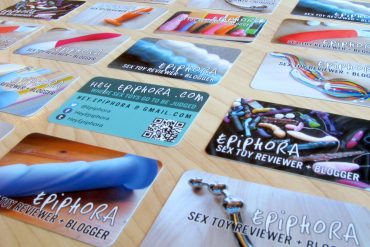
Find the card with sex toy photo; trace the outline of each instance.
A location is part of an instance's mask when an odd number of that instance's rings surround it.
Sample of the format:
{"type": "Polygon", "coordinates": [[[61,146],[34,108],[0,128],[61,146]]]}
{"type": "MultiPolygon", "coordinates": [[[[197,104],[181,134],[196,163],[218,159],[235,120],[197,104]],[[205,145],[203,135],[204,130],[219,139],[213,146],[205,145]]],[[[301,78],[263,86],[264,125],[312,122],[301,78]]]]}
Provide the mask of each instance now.
{"type": "Polygon", "coordinates": [[[76,142],[40,134],[31,134],[25,138],[5,155],[0,161],[0,214],[4,215],[95,246],[109,246],[114,243],[144,197],[161,168],[161,163],[152,159],[76,142]]]}
{"type": "Polygon", "coordinates": [[[181,141],[208,99],[209,95],[204,92],[172,87],[103,77],[95,77],[88,82],[48,118],[50,122],[72,127],[106,134],[148,143],[164,146],[175,146],[181,141]]]}
{"type": "Polygon", "coordinates": [[[334,182],[341,184],[363,189],[370,190],[370,121],[313,110],[266,102],[245,98],[240,98],[235,100],[220,126],[206,148],[207,153],[215,156],[278,170],[334,182]]]}
{"type": "Polygon", "coordinates": [[[68,21],[72,23],[95,26],[115,27],[131,29],[143,29],[149,25],[158,18],[164,14],[167,10],[162,8],[147,6],[129,5],[121,4],[103,3],[99,2],[90,7],[72,18],[68,21]]]}
{"type": "Polygon", "coordinates": [[[370,29],[365,26],[346,25],[328,22],[322,23],[319,21],[291,19],[285,19],[282,23],[276,33],[274,34],[273,43],[283,44],[295,46],[329,50],[336,52],[341,52],[352,53],[360,55],[370,55],[370,29]]]}
{"type": "Polygon", "coordinates": [[[196,9],[214,9],[230,11],[252,12],[263,13],[272,13],[280,2],[280,0],[188,0],[188,7],[196,9]]]}
{"type": "Polygon", "coordinates": [[[251,86],[256,89],[288,94],[325,100],[370,107],[370,65],[346,61],[331,60],[324,58],[318,58],[296,55],[289,53],[272,52],[267,54],[252,82],[251,86]]]}
{"type": "Polygon", "coordinates": [[[367,233],[369,227],[370,213],[368,209],[356,205],[281,189],[194,170],[191,170],[183,174],[143,242],[141,247],[184,246],[203,247],[289,247],[323,247],[334,246],[349,247],[358,246],[366,247],[370,241],[370,237],[367,233]]]}
{"type": "Polygon", "coordinates": [[[171,17],[156,30],[157,33],[169,34],[186,36],[207,38],[250,43],[254,41],[267,21],[265,18],[231,15],[202,12],[181,11],[176,13],[171,17]]]}
{"type": "Polygon", "coordinates": [[[297,15],[320,18],[339,20],[353,22],[366,23],[370,23],[370,3],[365,1],[361,2],[344,0],[299,0],[295,8],[293,9],[292,14],[297,15]]]}
{"type": "Polygon", "coordinates": [[[196,44],[183,41],[169,40],[150,38],[143,38],[135,43],[135,44],[113,61],[108,67],[130,71],[167,77],[208,84],[214,84],[219,83],[222,79],[229,71],[241,52],[239,49],[230,48],[200,44],[196,44]]]}
{"type": "Polygon", "coordinates": [[[86,31],[61,28],[53,28],[26,45],[20,48],[14,52],[15,54],[24,55],[40,58],[80,64],[89,65],[97,63],[118,47],[129,39],[129,36],[117,33],[107,32],[86,31]]]}
{"type": "Polygon", "coordinates": [[[60,93],[77,80],[77,77],[64,72],[43,68],[36,68],[28,66],[15,64],[0,64],[0,112],[4,112],[20,116],[32,116],[55,98],[60,93]]]}
{"type": "Polygon", "coordinates": [[[42,28],[42,26],[37,24],[16,22],[4,20],[0,20],[0,50],[6,49],[10,47],[38,30],[42,28]]]}
{"type": "Polygon", "coordinates": [[[55,20],[59,19],[79,7],[85,3],[85,1],[61,0],[37,0],[39,1],[32,0],[22,0],[18,2],[18,3],[0,11],[0,16],[12,17],[25,18],[39,19],[48,20],[55,20]]]}

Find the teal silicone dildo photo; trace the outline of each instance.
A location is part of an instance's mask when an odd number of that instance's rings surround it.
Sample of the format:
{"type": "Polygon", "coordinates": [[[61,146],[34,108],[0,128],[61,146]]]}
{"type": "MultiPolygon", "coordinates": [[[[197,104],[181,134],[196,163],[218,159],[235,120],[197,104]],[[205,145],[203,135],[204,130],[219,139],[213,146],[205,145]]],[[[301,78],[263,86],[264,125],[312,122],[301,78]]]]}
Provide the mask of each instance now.
{"type": "Polygon", "coordinates": [[[142,189],[147,187],[152,183],[156,176],[158,171],[158,165],[156,160],[134,155],[126,155],[125,157],[90,162],[82,161],[63,163],[59,163],[37,164],[28,166],[23,164],[17,164],[0,167],[0,195],[10,197],[34,196],[42,192],[47,193],[53,193],[72,192],[117,187],[123,186],[129,190],[142,189]]]}

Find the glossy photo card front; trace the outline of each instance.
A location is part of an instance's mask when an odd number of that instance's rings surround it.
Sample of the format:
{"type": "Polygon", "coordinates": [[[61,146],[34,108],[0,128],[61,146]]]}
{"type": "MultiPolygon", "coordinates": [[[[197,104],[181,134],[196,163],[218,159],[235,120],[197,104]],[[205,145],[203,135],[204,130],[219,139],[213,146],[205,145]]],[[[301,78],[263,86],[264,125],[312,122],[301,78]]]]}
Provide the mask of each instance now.
{"type": "Polygon", "coordinates": [[[249,43],[254,41],[268,20],[261,17],[254,17],[233,15],[209,13],[204,12],[181,11],[176,13],[160,26],[156,31],[157,33],[187,36],[202,38],[206,38],[242,42],[249,43]]]}
{"type": "Polygon", "coordinates": [[[366,26],[357,26],[345,24],[313,22],[310,20],[285,19],[276,32],[272,41],[273,43],[317,49],[323,49],[335,52],[340,52],[351,53],[359,55],[370,55],[370,29],[366,26]]]}
{"type": "Polygon", "coordinates": [[[24,55],[40,58],[60,61],[79,64],[88,65],[97,63],[118,47],[129,39],[129,36],[117,33],[109,32],[101,32],[87,31],[59,28],[54,28],[40,36],[28,44],[15,51],[15,54],[24,55]]]}
{"type": "Polygon", "coordinates": [[[3,50],[8,48],[17,43],[23,39],[34,33],[42,28],[42,26],[37,24],[16,22],[4,20],[0,20],[0,50],[3,50]]]}
{"type": "Polygon", "coordinates": [[[299,0],[295,8],[293,9],[292,14],[310,17],[339,20],[353,22],[363,23],[370,24],[370,3],[365,1],[361,2],[344,0],[299,0]]]}
{"type": "Polygon", "coordinates": [[[320,111],[313,109],[307,109],[255,100],[248,98],[240,98],[235,100],[233,104],[206,149],[208,154],[232,160],[287,172],[312,178],[316,178],[366,190],[370,190],[370,121],[320,111]]]}
{"type": "Polygon", "coordinates": [[[26,137],[5,155],[0,161],[0,214],[4,215],[95,246],[110,246],[114,243],[144,197],[162,167],[159,161],[144,157],[71,141],[41,134],[31,134],[26,137]]]}
{"type": "Polygon", "coordinates": [[[22,0],[18,2],[18,3],[0,11],[0,16],[10,17],[27,18],[35,19],[52,20],[57,20],[79,7],[85,3],[85,1],[63,0],[33,1],[35,0],[22,0]]]}
{"type": "Polygon", "coordinates": [[[158,18],[164,14],[168,10],[162,8],[156,7],[147,6],[129,5],[122,4],[102,3],[97,3],[92,6],[70,19],[69,22],[79,24],[95,26],[101,26],[113,28],[115,27],[119,28],[136,29],[140,29],[140,30],[145,28],[158,18]]]}
{"type": "Polygon", "coordinates": [[[272,13],[280,2],[280,0],[188,0],[188,7],[196,9],[215,9],[229,11],[251,12],[262,13],[272,13]]]}
{"type": "Polygon", "coordinates": [[[20,116],[32,116],[50,102],[60,93],[77,80],[77,77],[61,71],[56,71],[45,68],[37,68],[23,65],[13,64],[0,64],[0,112],[4,112],[20,116]]]}
{"type": "Polygon", "coordinates": [[[150,38],[143,38],[135,43],[135,44],[113,61],[108,67],[113,68],[130,71],[161,76],[195,82],[210,84],[218,84],[229,71],[241,52],[239,49],[230,48],[200,44],[196,44],[184,41],[169,40],[150,38]]]}
{"type": "Polygon", "coordinates": [[[351,104],[361,106],[370,107],[370,65],[357,63],[348,61],[333,60],[324,58],[298,55],[290,53],[272,52],[266,55],[251,84],[252,88],[279,93],[291,94],[299,96],[351,104]]]}

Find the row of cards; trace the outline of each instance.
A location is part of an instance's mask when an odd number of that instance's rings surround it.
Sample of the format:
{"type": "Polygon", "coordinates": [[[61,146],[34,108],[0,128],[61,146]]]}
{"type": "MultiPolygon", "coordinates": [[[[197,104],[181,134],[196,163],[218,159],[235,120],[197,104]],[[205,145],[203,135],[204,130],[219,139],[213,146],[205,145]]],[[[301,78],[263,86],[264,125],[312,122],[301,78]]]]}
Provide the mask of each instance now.
{"type": "MultiPolygon", "coordinates": [[[[95,246],[108,246],[112,245],[137,208],[162,168],[160,161],[40,134],[31,134],[21,141],[0,160],[0,213],[95,246]],[[26,160],[31,162],[21,164],[26,160]]],[[[184,173],[143,242],[141,246],[214,246],[218,247],[231,246],[303,246],[307,247],[348,246],[366,247],[370,241],[369,229],[370,211],[365,208],[350,204],[234,179],[213,174],[193,170],[184,173]]],[[[261,102],[265,106],[277,106],[261,102]]],[[[229,146],[236,146],[228,140],[229,146]]],[[[338,121],[339,116],[333,116],[338,121]]]]}
{"type": "MultiPolygon", "coordinates": [[[[366,23],[370,23],[370,3],[352,1],[338,0],[299,0],[297,6],[293,9],[292,14],[330,19],[366,23]]],[[[0,11],[0,16],[43,19],[49,20],[58,19],[84,4],[84,1],[65,0],[51,1],[35,1],[23,0],[18,3],[5,9],[0,11]]],[[[188,7],[198,9],[216,9],[230,11],[235,11],[265,13],[272,13],[281,0],[188,0],[188,7]]],[[[96,21],[88,17],[89,14],[93,15],[97,13],[106,14],[107,17],[118,16],[120,10],[132,12],[136,9],[122,9],[117,5],[102,3],[98,3],[79,15],[85,19],[81,21],[96,21]]],[[[174,0],[143,0],[139,1],[129,0],[125,1],[168,4],[174,0]]],[[[158,9],[158,13],[162,11],[158,9]]]]}
{"type": "MultiPolygon", "coordinates": [[[[117,33],[98,33],[90,31],[72,30],[61,28],[53,28],[27,45],[17,50],[16,54],[31,55],[46,58],[77,63],[90,64],[95,63],[100,59],[94,58],[97,52],[101,57],[121,44],[130,37],[117,33]],[[87,54],[89,59],[70,59],[65,54],[81,56],[78,52],[87,54]],[[106,50],[101,51],[96,47],[106,47],[106,50]],[[81,46],[89,48],[86,52],[81,46]]],[[[318,21],[310,21],[294,19],[285,19],[271,41],[274,43],[351,53],[368,56],[370,52],[369,42],[370,38],[370,30],[355,26],[347,25],[339,25],[332,23],[322,23],[318,21]]],[[[253,42],[267,21],[263,18],[240,16],[231,16],[199,12],[190,12],[184,11],[177,13],[157,29],[156,32],[167,34],[175,34],[185,36],[200,37],[245,42],[253,42]]],[[[29,24],[7,21],[1,21],[0,26],[0,49],[4,49],[30,34],[39,30],[41,26],[33,24],[29,24]]],[[[164,51],[158,50],[162,55],[166,55],[164,51]]],[[[136,26],[140,22],[134,22],[136,26]]],[[[224,49],[219,46],[218,50],[224,49]]],[[[132,49],[137,50],[134,45],[132,49]]],[[[226,53],[230,52],[225,48],[226,53]]]]}
{"type": "MultiPolygon", "coordinates": [[[[184,35],[196,37],[204,37],[216,39],[228,40],[244,42],[248,43],[254,41],[266,22],[266,18],[261,18],[245,16],[236,16],[203,12],[182,11],[175,14],[155,31],[159,33],[175,33],[179,35],[184,35]]],[[[143,28],[160,15],[164,13],[162,10],[152,12],[157,14],[156,16],[143,14],[139,17],[125,21],[119,22],[114,19],[106,18],[105,14],[98,11],[94,8],[89,11],[80,15],[73,19],[75,23],[86,23],[105,26],[108,25],[119,25],[124,28],[139,29],[143,28]]],[[[0,21],[0,29],[1,49],[5,49],[16,41],[39,30],[42,26],[29,23],[23,23],[8,21],[0,21]]],[[[74,43],[79,42],[97,41],[106,42],[106,38],[94,38],[94,37],[88,40],[75,40],[74,43]]],[[[150,10],[152,8],[146,8],[127,6],[125,8],[138,8],[138,11],[150,10]]],[[[62,33],[61,37],[68,36],[73,36],[73,33],[62,33]]],[[[65,42],[59,46],[68,46],[70,42],[65,42]]],[[[108,7],[101,6],[96,8],[104,8],[105,11],[108,7]]],[[[42,47],[45,49],[51,49],[56,47],[42,47]]],[[[116,7],[112,7],[113,12],[116,7]]],[[[75,32],[83,32],[82,30],[75,32]]],[[[47,33],[46,36],[51,35],[47,33]]]]}
{"type": "MultiPolygon", "coordinates": [[[[370,67],[366,64],[294,55],[290,53],[273,52],[267,54],[251,84],[252,88],[281,93],[351,104],[361,106],[370,107],[369,95],[370,89],[370,67]]],[[[172,40],[162,40],[151,38],[144,38],[139,41],[110,64],[109,67],[125,70],[208,84],[216,84],[225,76],[240,53],[237,49],[219,47],[172,40]]],[[[23,116],[30,116],[34,114],[59,93],[78,79],[74,76],[60,71],[14,64],[0,64],[0,111],[23,116]]],[[[83,51],[76,47],[60,48],[58,53],[45,53],[37,54],[38,57],[52,57],[65,60],[78,60],[85,63],[87,57],[96,60],[107,54],[112,47],[104,46],[99,49],[85,46],[83,51]],[[80,56],[74,55],[80,52],[80,56]]],[[[34,51],[34,44],[18,50],[19,52],[34,51]]],[[[49,44],[49,42],[41,41],[37,44],[49,44]]],[[[53,35],[58,36],[59,30],[55,30],[53,35]]],[[[109,98],[114,94],[105,93],[109,98]]],[[[48,38],[53,38],[50,31],[48,38]]]]}
{"type": "MultiPolygon", "coordinates": [[[[162,76],[207,84],[218,84],[236,61],[241,52],[239,49],[214,46],[180,41],[149,38],[143,38],[110,63],[109,67],[123,70],[162,76]]],[[[59,28],[53,28],[30,43],[16,50],[16,54],[26,55],[35,57],[82,64],[94,64],[98,62],[115,49],[129,39],[129,36],[116,33],[100,33],[59,28]]],[[[340,62],[328,61],[323,61],[319,58],[314,59],[319,66],[306,66],[306,59],[290,55],[278,54],[272,54],[277,60],[281,60],[277,66],[273,65],[277,74],[285,65],[286,69],[290,69],[291,76],[306,86],[323,92],[332,91],[330,85],[335,86],[339,77],[344,81],[348,80],[353,82],[355,89],[362,91],[352,97],[334,93],[330,94],[331,98],[342,100],[354,99],[353,104],[367,105],[360,100],[366,100],[369,86],[368,66],[344,61],[340,62]],[[304,71],[315,74],[308,77],[304,75],[304,71]],[[323,89],[317,89],[324,84],[328,86],[323,89]],[[295,71],[301,71],[302,77],[295,71]],[[336,78],[329,78],[336,75],[336,78]]],[[[347,27],[311,26],[307,25],[307,21],[289,19],[284,21],[274,38],[274,42],[306,47],[348,52],[366,55],[370,55],[370,47],[367,43],[370,38],[366,36],[366,31],[347,27]]],[[[18,39],[25,36],[27,32],[36,31],[41,26],[22,26],[17,23],[7,21],[0,25],[5,30],[11,25],[25,31],[14,31],[10,34],[0,35],[0,47],[5,48],[18,39]]],[[[258,84],[267,84],[270,89],[274,87],[266,78],[261,83],[259,78],[269,76],[269,73],[263,73],[255,78],[258,84]]],[[[266,64],[272,62],[267,60],[261,66],[260,71],[265,71],[266,64]]],[[[238,37],[245,41],[252,37],[238,37]]],[[[249,23],[252,27],[255,22],[249,23]]],[[[260,86],[253,83],[256,88],[260,86]]],[[[353,90],[350,86],[349,91],[353,90]]]]}
{"type": "MultiPolygon", "coordinates": [[[[236,100],[206,149],[209,154],[230,159],[335,182],[365,189],[370,189],[370,134],[369,121],[312,110],[241,98],[236,100]]],[[[206,92],[100,77],[95,77],[86,84],[49,117],[50,122],[67,126],[164,146],[173,146],[179,143],[205,104],[209,96],[206,92]]],[[[2,111],[27,116],[44,105],[75,79],[63,73],[17,66],[16,71],[5,74],[1,84],[2,88],[0,100],[2,111]]],[[[298,58],[290,54],[277,53],[268,55],[267,59],[286,69],[286,79],[289,83],[296,84],[302,83],[303,89],[307,87],[322,96],[322,90],[328,90],[328,97],[333,93],[345,93],[340,90],[355,88],[347,94],[353,96],[357,85],[349,81],[330,80],[322,83],[327,86],[312,88],[303,83],[303,79],[296,80],[299,75],[303,78],[300,70],[292,70],[288,65],[280,65],[281,56],[298,58]],[[333,87],[332,92],[327,88],[333,87]]],[[[262,72],[257,77],[267,74],[262,72]]]]}
{"type": "MultiPolygon", "coordinates": [[[[252,42],[264,26],[267,20],[263,18],[209,13],[205,12],[182,11],[176,13],[158,28],[156,32],[165,33],[173,33],[181,35],[239,41],[244,42],[252,42]]],[[[320,21],[314,21],[292,20],[288,19],[281,26],[274,40],[279,43],[287,43],[293,45],[302,45],[306,46],[365,54],[369,53],[366,43],[370,35],[368,34],[369,30],[353,26],[337,25],[334,23],[324,23],[325,26],[320,25],[320,21]]],[[[107,26],[115,27],[119,26],[132,29],[142,29],[166,12],[165,9],[142,6],[125,5],[105,3],[98,3],[73,18],[69,22],[80,24],[107,26]]],[[[32,24],[8,23],[1,23],[0,33],[9,36],[14,39],[20,35],[30,33],[38,27],[32,24]]],[[[7,43],[13,43],[9,41],[7,43]]]]}

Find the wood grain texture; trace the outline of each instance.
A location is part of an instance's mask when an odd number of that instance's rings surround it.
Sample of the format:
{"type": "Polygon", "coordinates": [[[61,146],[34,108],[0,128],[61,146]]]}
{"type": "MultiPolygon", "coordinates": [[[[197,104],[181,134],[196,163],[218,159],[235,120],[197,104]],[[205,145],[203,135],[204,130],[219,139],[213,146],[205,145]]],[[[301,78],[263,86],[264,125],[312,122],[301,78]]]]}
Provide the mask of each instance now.
{"type": "MultiPolygon", "coordinates": [[[[59,96],[50,104],[33,117],[26,118],[0,113],[0,120],[15,124],[16,130],[0,143],[0,156],[4,155],[28,134],[37,132],[99,146],[127,153],[133,153],[161,160],[164,166],[161,173],[141,205],[117,241],[115,246],[139,246],[183,172],[190,169],[196,169],[253,182],[353,203],[370,208],[370,193],[348,187],[264,168],[212,157],[205,153],[205,148],[234,99],[238,97],[251,97],[261,100],[320,110],[370,120],[370,108],[359,107],[338,103],[260,91],[251,88],[250,83],[266,53],[272,51],[289,52],[326,58],[369,63],[370,59],[367,56],[288,46],[271,43],[271,38],[284,18],[306,19],[289,14],[298,0],[283,0],[272,15],[263,15],[251,13],[245,15],[268,17],[268,22],[254,43],[249,44],[168,35],[152,34],[155,29],[177,11],[187,9],[186,4],[187,0],[176,0],[172,5],[151,5],[171,8],[168,12],[143,31],[129,30],[119,28],[95,27],[67,23],[70,18],[98,1],[88,0],[86,4],[58,21],[43,21],[27,19],[4,18],[0,19],[15,20],[42,24],[47,26],[30,37],[6,50],[0,51],[0,62],[16,63],[60,70],[81,76],[79,80],[59,96]],[[48,123],[46,118],[83,85],[94,76],[102,76],[204,91],[209,93],[211,97],[181,143],[172,149],[139,142],[48,123]],[[215,86],[205,85],[167,78],[116,70],[107,68],[107,64],[142,37],[166,38],[241,49],[242,53],[236,63],[221,83],[215,86]],[[15,50],[52,27],[66,27],[87,30],[114,31],[130,35],[131,39],[105,58],[100,63],[90,66],[79,65],[12,54],[15,50]]],[[[63,237],[59,235],[0,215],[1,246],[84,246],[80,242],[63,237]]],[[[0,0],[0,7],[4,8],[17,2],[19,0],[0,0]]],[[[231,13],[237,15],[241,12],[209,11],[215,13],[231,13]]],[[[358,24],[366,29],[370,25],[358,24]]],[[[113,1],[117,3],[126,3],[123,1],[113,1]]]]}

